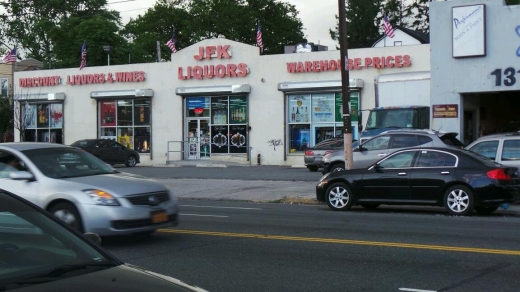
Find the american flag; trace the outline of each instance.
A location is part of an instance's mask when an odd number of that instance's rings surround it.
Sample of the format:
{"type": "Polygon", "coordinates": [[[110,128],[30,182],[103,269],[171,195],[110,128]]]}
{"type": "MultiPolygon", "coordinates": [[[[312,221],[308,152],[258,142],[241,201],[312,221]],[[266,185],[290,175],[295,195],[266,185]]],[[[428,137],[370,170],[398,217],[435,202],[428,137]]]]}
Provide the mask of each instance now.
{"type": "Polygon", "coordinates": [[[13,48],[12,50],[7,53],[7,54],[3,59],[7,64],[16,62],[17,60],[17,55],[16,48],[13,48]]]}
{"type": "Polygon", "coordinates": [[[263,51],[263,47],[262,34],[262,30],[260,22],[258,22],[257,32],[256,37],[257,46],[260,47],[261,51],[262,53],[263,51]]]}
{"type": "Polygon", "coordinates": [[[166,42],[165,45],[166,45],[170,48],[173,53],[176,53],[177,51],[176,47],[175,30],[174,31],[171,39],[166,42]]]}
{"type": "Polygon", "coordinates": [[[84,42],[82,46],[81,53],[81,61],[79,69],[80,69],[80,70],[86,66],[86,53],[87,55],[86,48],[86,42],[84,42]]]}
{"type": "Polygon", "coordinates": [[[395,37],[394,30],[385,13],[383,20],[384,20],[383,28],[384,27],[385,34],[391,38],[395,37]]]}

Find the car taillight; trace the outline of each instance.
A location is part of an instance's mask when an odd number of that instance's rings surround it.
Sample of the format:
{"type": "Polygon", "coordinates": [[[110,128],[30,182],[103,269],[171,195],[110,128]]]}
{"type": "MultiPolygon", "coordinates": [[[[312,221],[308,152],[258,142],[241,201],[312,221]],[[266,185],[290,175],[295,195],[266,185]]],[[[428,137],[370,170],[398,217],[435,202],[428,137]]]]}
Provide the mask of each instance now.
{"type": "Polygon", "coordinates": [[[314,155],[314,152],[310,150],[308,150],[305,152],[305,156],[310,156],[314,155]]]}
{"type": "Polygon", "coordinates": [[[499,180],[511,180],[511,177],[508,175],[506,173],[503,169],[495,169],[487,172],[488,179],[489,178],[499,180]]]}
{"type": "Polygon", "coordinates": [[[329,154],[333,152],[332,150],[328,150],[323,154],[325,155],[329,154]]]}

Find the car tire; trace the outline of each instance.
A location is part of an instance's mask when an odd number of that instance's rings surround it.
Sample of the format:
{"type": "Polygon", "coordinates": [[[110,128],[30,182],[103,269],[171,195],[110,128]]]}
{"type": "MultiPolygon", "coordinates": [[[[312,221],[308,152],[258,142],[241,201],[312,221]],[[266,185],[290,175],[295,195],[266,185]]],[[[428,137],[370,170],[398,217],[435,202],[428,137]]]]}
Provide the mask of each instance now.
{"type": "Polygon", "coordinates": [[[308,170],[312,172],[314,172],[318,171],[319,167],[317,166],[307,166],[308,170]]]}
{"type": "Polygon", "coordinates": [[[476,212],[481,215],[489,215],[496,211],[499,207],[500,206],[483,207],[485,206],[476,206],[475,209],[476,212]]]}
{"type": "Polygon", "coordinates": [[[134,155],[130,155],[127,159],[126,163],[124,164],[128,167],[135,167],[137,163],[136,157],[134,155]]]}
{"type": "Polygon", "coordinates": [[[345,169],[345,164],[342,162],[338,163],[336,163],[332,165],[330,169],[331,169],[330,172],[335,172],[344,171],[345,169]]]}
{"type": "Polygon", "coordinates": [[[361,203],[360,206],[364,207],[362,208],[371,209],[375,209],[379,207],[380,205],[381,204],[373,203],[361,203]]]}
{"type": "Polygon", "coordinates": [[[59,219],[77,230],[82,233],[84,229],[81,217],[77,209],[73,204],[65,202],[61,202],[54,205],[49,208],[49,212],[59,219]]]}
{"type": "Polygon", "coordinates": [[[354,201],[354,197],[350,188],[347,184],[343,183],[333,183],[327,190],[325,195],[325,199],[327,204],[331,209],[336,211],[347,210],[351,208],[354,201]]]}
{"type": "Polygon", "coordinates": [[[448,212],[452,215],[465,216],[470,214],[474,209],[474,197],[472,191],[468,187],[461,185],[455,185],[446,190],[444,197],[444,205],[448,212]]]}

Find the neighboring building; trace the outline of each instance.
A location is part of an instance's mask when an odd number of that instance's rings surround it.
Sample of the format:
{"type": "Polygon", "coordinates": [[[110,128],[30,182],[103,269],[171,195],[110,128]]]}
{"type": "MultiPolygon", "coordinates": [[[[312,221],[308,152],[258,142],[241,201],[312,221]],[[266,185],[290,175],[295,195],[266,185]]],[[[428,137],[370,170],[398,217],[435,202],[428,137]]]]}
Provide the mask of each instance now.
{"type": "MultiPolygon", "coordinates": [[[[68,144],[80,139],[102,137],[114,139],[142,153],[141,162],[145,165],[163,165],[171,161],[186,159],[228,160],[247,163],[249,149],[253,158],[260,154],[263,165],[303,165],[303,155],[306,148],[322,140],[342,133],[340,51],[319,51],[273,55],[260,55],[257,47],[221,38],[204,40],[173,54],[171,62],[136,64],[37,71],[15,73],[15,81],[15,97],[25,118],[24,136],[26,141],[47,141],[68,144]]],[[[354,137],[357,137],[357,109],[370,108],[375,106],[374,81],[380,74],[430,71],[430,45],[422,45],[349,50],[352,121],[354,128],[354,137]]]]}
{"type": "Polygon", "coordinates": [[[394,34],[395,34],[393,38],[385,35],[379,39],[374,43],[372,47],[382,47],[401,46],[416,45],[425,44],[429,44],[429,35],[421,32],[416,31],[400,26],[395,26],[394,29],[394,34]]]}
{"type": "Polygon", "coordinates": [[[15,64],[13,63],[7,64],[4,62],[0,63],[0,86],[1,90],[0,92],[0,96],[8,97],[13,95],[13,88],[12,84],[13,72],[16,69],[17,72],[26,71],[38,70],[43,67],[43,63],[34,59],[29,58],[29,59],[20,60],[15,64]]]}
{"type": "Polygon", "coordinates": [[[503,0],[459,0],[455,1],[437,2],[430,3],[431,51],[431,98],[433,109],[433,127],[447,131],[455,131],[460,133],[460,139],[468,143],[483,135],[494,133],[498,128],[511,120],[520,120],[520,101],[520,5],[506,5],[503,0]]]}

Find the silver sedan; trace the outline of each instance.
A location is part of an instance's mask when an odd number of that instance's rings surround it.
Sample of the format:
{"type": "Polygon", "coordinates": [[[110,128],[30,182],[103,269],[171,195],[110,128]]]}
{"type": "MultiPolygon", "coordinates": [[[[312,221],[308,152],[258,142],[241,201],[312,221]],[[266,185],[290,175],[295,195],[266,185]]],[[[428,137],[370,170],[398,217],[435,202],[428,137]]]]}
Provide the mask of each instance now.
{"type": "Polygon", "coordinates": [[[3,189],[17,194],[45,209],[82,232],[92,232],[100,235],[139,234],[149,234],[157,229],[177,225],[178,203],[167,187],[151,179],[118,171],[92,155],[74,147],[48,143],[6,143],[0,144],[0,185],[3,189]]]}

